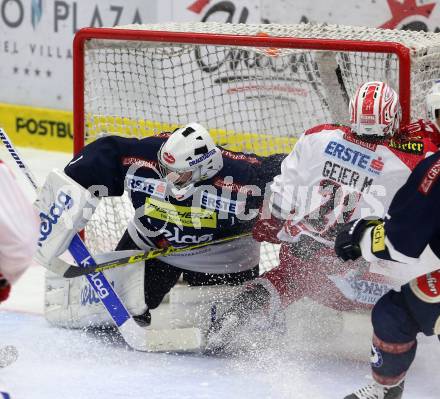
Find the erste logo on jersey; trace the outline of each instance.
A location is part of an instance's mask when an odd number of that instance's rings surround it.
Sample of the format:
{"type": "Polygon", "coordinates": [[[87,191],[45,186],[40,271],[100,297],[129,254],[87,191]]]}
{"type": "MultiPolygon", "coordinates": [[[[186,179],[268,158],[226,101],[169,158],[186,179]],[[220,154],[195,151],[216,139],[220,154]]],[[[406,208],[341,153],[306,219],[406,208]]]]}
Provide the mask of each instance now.
{"type": "Polygon", "coordinates": [[[128,190],[138,192],[142,192],[149,195],[159,198],[165,198],[167,186],[165,182],[158,180],[136,176],[135,175],[127,174],[126,177],[126,186],[128,190]]]}
{"type": "Polygon", "coordinates": [[[335,141],[330,141],[327,145],[323,153],[328,157],[336,158],[343,162],[350,164],[357,168],[370,174],[376,175],[380,175],[383,168],[384,164],[381,157],[374,158],[370,155],[360,151],[345,144],[335,141]]]}
{"type": "Polygon", "coordinates": [[[202,193],[201,199],[201,203],[205,208],[217,211],[224,212],[237,215],[243,213],[245,209],[245,201],[236,201],[231,199],[223,198],[217,195],[206,192],[202,193]]]}

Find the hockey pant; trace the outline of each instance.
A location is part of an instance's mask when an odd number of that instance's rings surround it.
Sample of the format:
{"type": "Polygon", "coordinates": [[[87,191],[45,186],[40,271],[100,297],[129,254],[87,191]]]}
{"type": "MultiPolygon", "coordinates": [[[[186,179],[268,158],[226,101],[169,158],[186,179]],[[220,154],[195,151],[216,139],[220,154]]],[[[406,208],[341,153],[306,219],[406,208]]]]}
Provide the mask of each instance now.
{"type": "Polygon", "coordinates": [[[262,275],[271,282],[278,292],[283,306],[287,306],[292,303],[305,297],[309,298],[323,305],[339,311],[350,311],[366,309],[371,309],[380,297],[391,288],[386,277],[368,272],[368,265],[362,260],[354,262],[342,262],[336,256],[333,249],[326,246],[307,236],[303,235],[297,243],[281,243],[279,258],[279,266],[262,275]]]}
{"type": "Polygon", "coordinates": [[[416,352],[417,344],[416,335],[421,332],[428,336],[440,334],[440,269],[431,273],[421,276],[402,286],[400,293],[392,290],[379,300],[372,312],[372,320],[374,332],[371,363],[373,376],[377,382],[386,385],[392,385],[403,379],[414,359],[416,352]]]}
{"type": "MultiPolygon", "coordinates": [[[[251,269],[242,272],[223,274],[213,274],[188,271],[170,265],[158,259],[151,259],[146,262],[145,267],[145,302],[149,309],[154,309],[158,307],[165,296],[177,282],[182,274],[185,281],[191,286],[224,285],[239,285],[246,281],[256,278],[259,272],[258,265],[251,269]]],[[[115,249],[120,250],[139,249],[130,237],[127,231],[126,231],[115,249]]]]}

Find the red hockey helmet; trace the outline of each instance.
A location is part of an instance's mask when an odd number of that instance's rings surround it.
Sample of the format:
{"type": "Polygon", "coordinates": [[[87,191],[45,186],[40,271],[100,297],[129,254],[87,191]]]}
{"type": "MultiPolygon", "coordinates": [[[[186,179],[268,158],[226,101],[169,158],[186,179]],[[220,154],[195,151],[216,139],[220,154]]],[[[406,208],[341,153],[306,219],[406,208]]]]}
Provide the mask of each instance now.
{"type": "Polygon", "coordinates": [[[397,93],[389,86],[383,82],[374,81],[362,84],[356,91],[350,102],[349,109],[351,117],[352,130],[359,136],[366,136],[380,138],[392,137],[398,131],[401,118],[401,110],[397,93]]]}

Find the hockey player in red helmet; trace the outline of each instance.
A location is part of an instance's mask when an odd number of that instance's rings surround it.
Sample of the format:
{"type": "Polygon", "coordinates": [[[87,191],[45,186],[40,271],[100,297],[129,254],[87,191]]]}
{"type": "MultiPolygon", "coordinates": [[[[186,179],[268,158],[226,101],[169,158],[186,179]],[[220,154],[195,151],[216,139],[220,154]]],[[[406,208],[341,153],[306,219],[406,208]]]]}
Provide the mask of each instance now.
{"type": "Polygon", "coordinates": [[[383,216],[392,196],[407,178],[416,164],[437,148],[430,138],[420,134],[418,151],[407,151],[406,139],[400,136],[399,126],[401,115],[398,94],[385,82],[366,82],[358,87],[350,102],[351,126],[328,124],[312,127],[301,136],[293,150],[282,163],[281,174],[275,177],[271,187],[272,193],[269,206],[270,212],[263,210],[253,230],[255,240],[280,244],[279,265],[261,276],[238,295],[229,309],[212,324],[207,347],[213,352],[234,350],[234,345],[244,335],[249,335],[249,326],[258,318],[261,322],[260,328],[270,328],[288,305],[305,297],[338,311],[370,310],[380,297],[393,286],[393,282],[383,276],[370,272],[368,264],[362,261],[343,264],[335,255],[333,249],[336,234],[343,224],[358,217],[378,213],[383,216]],[[368,296],[359,289],[363,282],[380,288],[368,296]]]}

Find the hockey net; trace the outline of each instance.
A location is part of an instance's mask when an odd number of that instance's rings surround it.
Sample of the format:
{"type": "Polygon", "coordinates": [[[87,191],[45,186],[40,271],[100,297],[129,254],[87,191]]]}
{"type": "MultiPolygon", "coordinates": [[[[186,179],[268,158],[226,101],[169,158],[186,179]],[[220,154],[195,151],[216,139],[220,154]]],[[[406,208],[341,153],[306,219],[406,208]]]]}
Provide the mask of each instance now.
{"type": "MultiPolygon", "coordinates": [[[[143,137],[171,130],[178,126],[195,121],[207,127],[217,143],[231,150],[248,151],[263,155],[290,152],[298,136],[306,129],[321,123],[346,123],[348,116],[348,99],[360,83],[371,80],[384,80],[400,93],[404,122],[424,116],[424,95],[440,74],[440,37],[433,33],[386,30],[313,24],[283,25],[241,25],[213,23],[173,23],[152,25],[135,25],[112,28],[86,28],[77,33],[74,43],[74,92],[75,152],[102,135],[118,135],[132,137],[143,137]]],[[[133,213],[126,197],[104,200],[86,230],[87,241],[93,253],[113,250],[133,213]]],[[[265,245],[262,250],[263,269],[267,270],[277,263],[277,248],[265,245]]]]}

